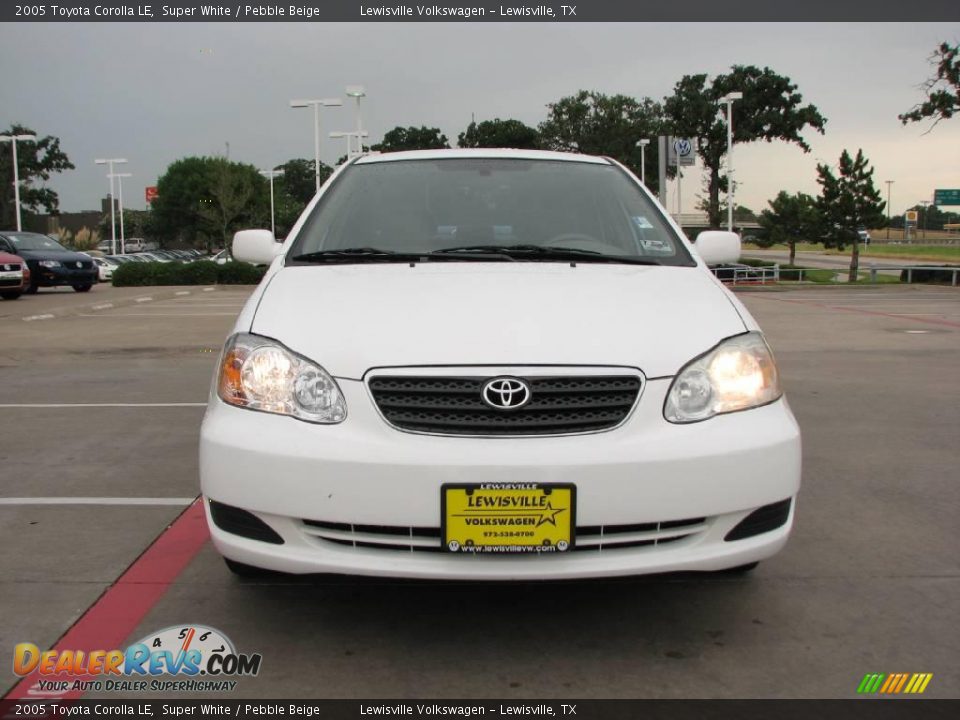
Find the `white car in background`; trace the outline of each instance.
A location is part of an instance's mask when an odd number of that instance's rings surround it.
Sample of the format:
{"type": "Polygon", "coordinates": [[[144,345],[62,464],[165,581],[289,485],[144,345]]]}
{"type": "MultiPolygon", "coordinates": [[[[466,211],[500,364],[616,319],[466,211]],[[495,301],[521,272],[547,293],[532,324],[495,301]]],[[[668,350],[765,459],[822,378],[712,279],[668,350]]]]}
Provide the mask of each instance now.
{"type": "Polygon", "coordinates": [[[745,307],[712,276],[707,264],[736,262],[741,244],[735,233],[703,232],[693,246],[638,179],[612,159],[561,153],[508,150],[442,150],[366,156],[344,164],[325,185],[281,246],[264,229],[238,232],[232,245],[236,260],[271,265],[241,313],[224,348],[201,429],[200,476],[211,536],[232,571],[243,574],[265,569],[294,573],[337,573],[446,579],[511,580],[578,578],[689,570],[748,569],[782,549],[791,530],[801,474],[800,432],[781,388],[776,363],[760,329],[745,307]]]}
{"type": "Polygon", "coordinates": [[[105,257],[92,257],[98,271],[98,278],[100,282],[108,282],[112,279],[113,273],[120,264],[115,261],[105,257]]]}

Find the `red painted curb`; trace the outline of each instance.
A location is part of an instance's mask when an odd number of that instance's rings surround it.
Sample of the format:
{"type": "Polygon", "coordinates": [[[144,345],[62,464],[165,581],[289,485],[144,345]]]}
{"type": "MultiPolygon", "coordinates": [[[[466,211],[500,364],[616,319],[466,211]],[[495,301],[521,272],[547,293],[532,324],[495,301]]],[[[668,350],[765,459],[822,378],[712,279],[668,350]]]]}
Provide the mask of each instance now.
{"type": "MultiPolygon", "coordinates": [[[[202,498],[198,498],[175,520],[69,629],[51,649],[59,651],[65,650],[84,651],[123,649],[124,642],[161,598],[173,582],[197,554],[209,538],[202,498]]],[[[70,689],[60,692],[39,691],[38,680],[69,680],[71,688],[74,680],[103,680],[102,676],[42,676],[36,671],[18,682],[3,699],[7,700],[20,699],[58,701],[78,700],[85,692],[70,689]]]]}

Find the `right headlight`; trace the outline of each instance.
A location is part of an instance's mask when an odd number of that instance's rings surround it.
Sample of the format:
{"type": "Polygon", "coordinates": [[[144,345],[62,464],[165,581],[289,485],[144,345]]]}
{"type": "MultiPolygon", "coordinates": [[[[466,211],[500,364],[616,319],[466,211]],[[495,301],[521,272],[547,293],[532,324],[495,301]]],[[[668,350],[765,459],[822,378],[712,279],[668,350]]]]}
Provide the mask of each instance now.
{"type": "Polygon", "coordinates": [[[228,340],[223,352],[218,377],[218,394],[221,400],[234,406],[271,413],[290,416],[313,423],[332,424],[342,422],[346,416],[346,403],[336,382],[323,368],[291,351],[276,341],[263,337],[246,333],[238,333],[228,340]]]}
{"type": "Polygon", "coordinates": [[[667,396],[664,408],[664,418],[673,423],[687,423],[705,420],[714,416],[769,404],[782,396],[779,376],[773,356],[761,333],[750,332],[723,341],[711,350],[688,363],[675,377],[667,396]]]}

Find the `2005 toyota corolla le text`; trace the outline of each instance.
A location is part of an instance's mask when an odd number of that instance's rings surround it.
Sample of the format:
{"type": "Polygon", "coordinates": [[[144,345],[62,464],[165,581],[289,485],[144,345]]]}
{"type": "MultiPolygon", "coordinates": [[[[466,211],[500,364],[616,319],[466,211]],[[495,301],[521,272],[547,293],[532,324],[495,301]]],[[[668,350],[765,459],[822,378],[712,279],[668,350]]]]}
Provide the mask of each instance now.
{"type": "Polygon", "coordinates": [[[236,258],[271,266],[247,304],[223,350],[201,433],[201,479],[212,537],[230,568],[239,573],[270,570],[467,579],[550,579],[749,567],[781,549],[790,533],[801,471],[799,431],[782,391],[774,358],[753,318],[709,272],[707,264],[737,261],[741,245],[736,234],[703,232],[692,246],[640,182],[610,158],[515,150],[457,150],[368,155],[346,164],[323,186],[281,246],[267,230],[238,232],[232,250],[236,258]]]}

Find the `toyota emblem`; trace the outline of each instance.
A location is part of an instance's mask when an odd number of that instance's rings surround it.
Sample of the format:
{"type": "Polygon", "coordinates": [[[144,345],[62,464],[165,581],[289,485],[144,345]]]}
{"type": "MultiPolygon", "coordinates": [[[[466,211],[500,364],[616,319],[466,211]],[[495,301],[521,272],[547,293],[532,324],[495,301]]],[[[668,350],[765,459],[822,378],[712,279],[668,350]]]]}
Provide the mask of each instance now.
{"type": "Polygon", "coordinates": [[[483,401],[491,407],[502,410],[511,410],[521,408],[531,400],[531,391],[528,383],[520,379],[511,377],[499,377],[487,381],[483,386],[481,393],[483,401]]]}

